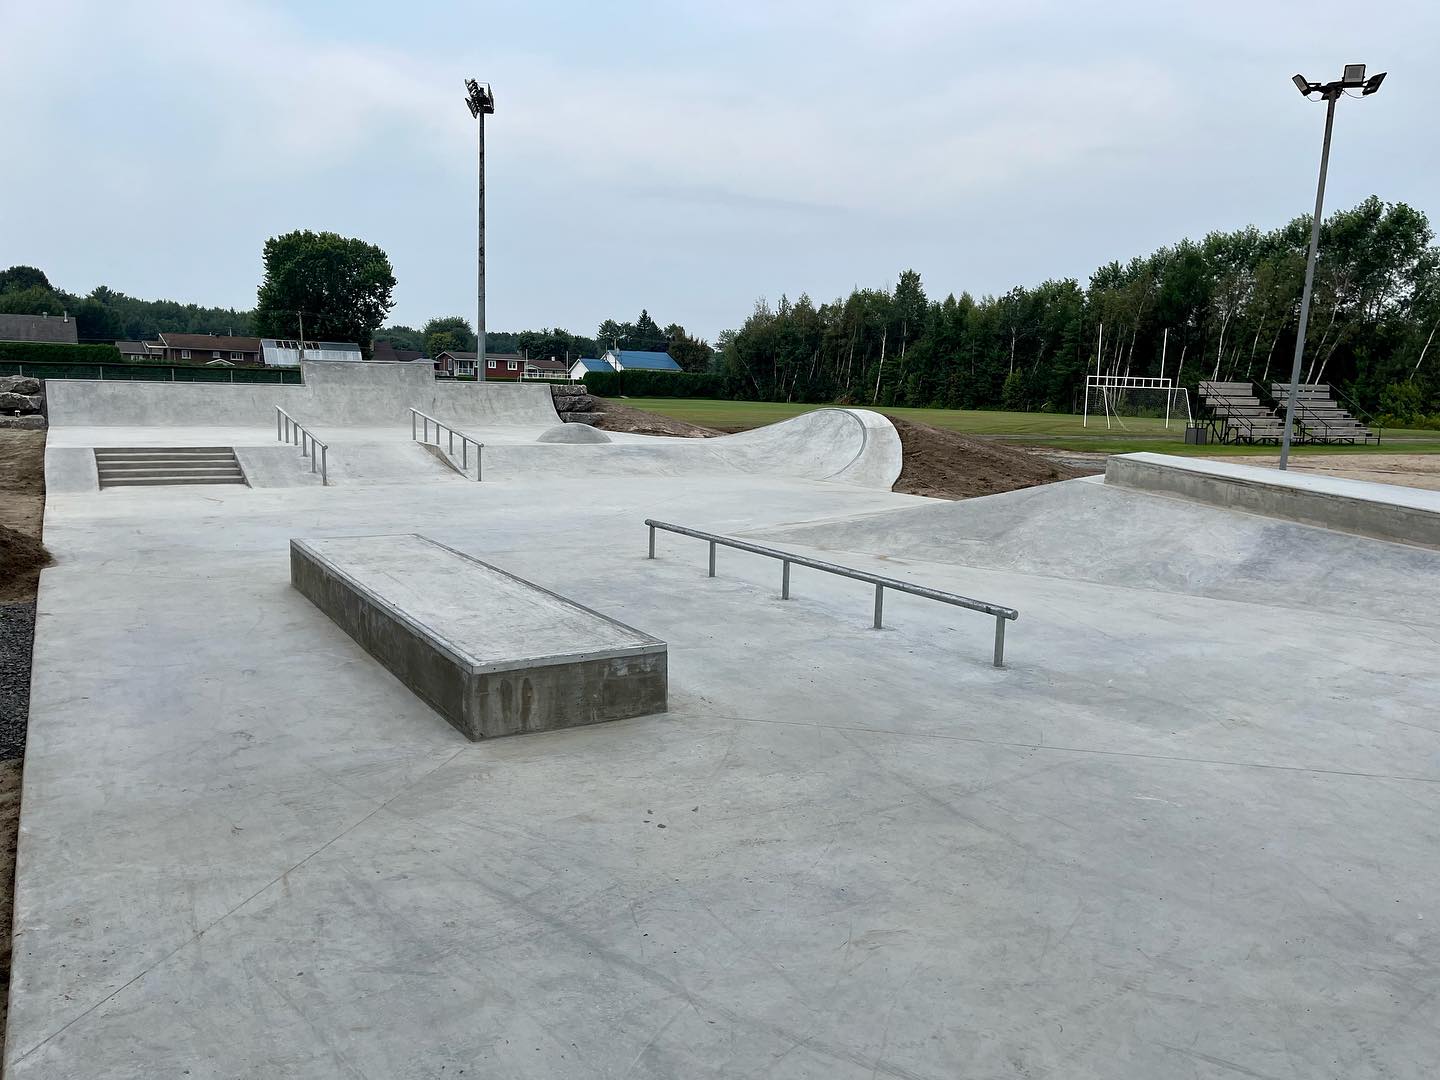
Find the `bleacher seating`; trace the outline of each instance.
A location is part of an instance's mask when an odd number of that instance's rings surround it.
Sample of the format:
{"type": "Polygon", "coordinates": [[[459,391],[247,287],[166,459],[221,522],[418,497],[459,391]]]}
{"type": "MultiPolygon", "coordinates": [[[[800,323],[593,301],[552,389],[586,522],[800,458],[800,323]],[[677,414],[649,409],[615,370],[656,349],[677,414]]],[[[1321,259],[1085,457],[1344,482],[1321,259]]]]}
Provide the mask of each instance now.
{"type": "MultiPolygon", "coordinates": [[[[1328,384],[1305,384],[1298,388],[1295,404],[1295,423],[1304,430],[1296,438],[1308,442],[1334,444],[1379,442],[1379,436],[1334,400],[1334,394],[1328,384]]],[[[1274,383],[1271,388],[1282,415],[1289,399],[1290,389],[1288,384],[1274,383]]]]}
{"type": "Polygon", "coordinates": [[[1198,389],[1201,400],[1208,413],[1207,420],[1218,441],[1251,443],[1280,442],[1283,436],[1284,423],[1283,416],[1276,415],[1274,407],[1262,403],[1249,382],[1200,382],[1198,389]]]}

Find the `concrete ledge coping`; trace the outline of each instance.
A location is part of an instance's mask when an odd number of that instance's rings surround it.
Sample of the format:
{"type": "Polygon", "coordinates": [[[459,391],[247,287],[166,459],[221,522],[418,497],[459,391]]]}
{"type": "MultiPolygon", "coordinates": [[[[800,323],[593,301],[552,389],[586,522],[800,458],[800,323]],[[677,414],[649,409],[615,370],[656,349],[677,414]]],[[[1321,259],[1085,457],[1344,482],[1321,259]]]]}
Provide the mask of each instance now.
{"type": "Polygon", "coordinates": [[[1394,542],[1440,547],[1440,492],[1245,465],[1150,453],[1116,455],[1108,459],[1104,482],[1135,489],[1179,496],[1210,504],[1394,542]]]}
{"type": "Polygon", "coordinates": [[[664,642],[491,565],[417,534],[291,540],[291,583],[413,691],[471,739],[573,726],[666,711],[667,648],[664,642]]]}

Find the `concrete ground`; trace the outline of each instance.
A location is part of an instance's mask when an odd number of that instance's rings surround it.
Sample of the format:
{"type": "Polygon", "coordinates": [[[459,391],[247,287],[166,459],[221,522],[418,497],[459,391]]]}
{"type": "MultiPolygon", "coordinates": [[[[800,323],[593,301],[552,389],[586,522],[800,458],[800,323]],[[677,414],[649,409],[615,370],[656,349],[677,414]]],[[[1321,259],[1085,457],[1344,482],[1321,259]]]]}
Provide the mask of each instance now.
{"type": "Polygon", "coordinates": [[[1439,1058],[1440,726],[1440,554],[1081,481],[952,504],[762,471],[588,476],[560,468],[484,482],[86,491],[51,495],[45,533],[58,562],[42,576],[19,869],[7,1077],[1065,1077],[1430,1077],[1439,1058]],[[469,744],[287,584],[290,538],[422,532],[669,642],[671,712],[589,728],[469,744]],[[991,619],[907,596],[887,597],[885,631],[870,630],[870,588],[797,568],[785,603],[775,563],[722,549],[717,579],[706,579],[704,544],[662,535],[656,562],[645,559],[645,516],[726,532],[1019,608],[1002,671],[989,666],[991,619]]]}

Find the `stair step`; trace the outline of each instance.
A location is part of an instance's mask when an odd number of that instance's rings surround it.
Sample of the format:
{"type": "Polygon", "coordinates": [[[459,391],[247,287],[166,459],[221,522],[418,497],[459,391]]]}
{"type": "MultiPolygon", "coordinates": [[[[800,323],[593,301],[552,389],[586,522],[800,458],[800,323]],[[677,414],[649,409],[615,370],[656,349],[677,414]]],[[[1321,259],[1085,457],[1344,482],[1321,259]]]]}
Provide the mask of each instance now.
{"type": "Polygon", "coordinates": [[[247,481],[232,448],[220,447],[107,447],[94,450],[100,487],[189,485],[210,484],[245,485],[247,481]]]}
{"type": "Polygon", "coordinates": [[[244,485],[245,481],[242,476],[224,477],[151,475],[142,477],[123,477],[102,479],[100,485],[103,488],[125,486],[166,486],[189,485],[244,485]]]}

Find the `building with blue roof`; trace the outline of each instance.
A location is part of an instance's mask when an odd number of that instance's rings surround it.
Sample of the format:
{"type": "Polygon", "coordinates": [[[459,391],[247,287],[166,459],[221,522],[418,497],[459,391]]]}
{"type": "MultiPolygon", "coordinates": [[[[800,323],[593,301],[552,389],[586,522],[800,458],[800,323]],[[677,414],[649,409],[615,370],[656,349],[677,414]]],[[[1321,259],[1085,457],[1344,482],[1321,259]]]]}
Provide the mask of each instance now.
{"type": "Polygon", "coordinates": [[[614,370],[606,360],[594,358],[582,358],[573,362],[569,371],[569,378],[573,381],[582,381],[587,373],[614,370]]]}
{"type": "Polygon", "coordinates": [[[667,352],[609,349],[602,358],[583,358],[572,363],[569,375],[572,381],[582,381],[587,373],[605,371],[644,370],[682,372],[682,368],[667,352]]]}

